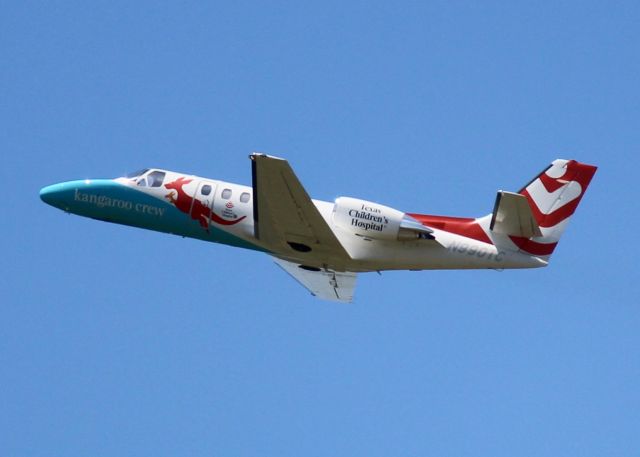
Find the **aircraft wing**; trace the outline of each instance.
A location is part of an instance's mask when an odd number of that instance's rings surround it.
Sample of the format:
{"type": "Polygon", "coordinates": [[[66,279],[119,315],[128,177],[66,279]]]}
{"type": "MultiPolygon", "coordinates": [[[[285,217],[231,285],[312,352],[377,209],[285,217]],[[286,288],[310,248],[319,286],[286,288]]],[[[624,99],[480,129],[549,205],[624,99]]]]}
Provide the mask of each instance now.
{"type": "Polygon", "coordinates": [[[311,292],[311,294],[319,298],[327,300],[348,303],[352,302],[356,283],[356,274],[351,272],[338,272],[331,270],[310,267],[287,261],[275,258],[275,263],[311,292]]]}
{"type": "Polygon", "coordinates": [[[255,153],[249,156],[252,162],[253,198],[253,211],[255,235],[272,253],[290,258],[307,259],[307,265],[338,267],[350,259],[348,254],[316,207],[286,160],[262,154],[255,153]]]}

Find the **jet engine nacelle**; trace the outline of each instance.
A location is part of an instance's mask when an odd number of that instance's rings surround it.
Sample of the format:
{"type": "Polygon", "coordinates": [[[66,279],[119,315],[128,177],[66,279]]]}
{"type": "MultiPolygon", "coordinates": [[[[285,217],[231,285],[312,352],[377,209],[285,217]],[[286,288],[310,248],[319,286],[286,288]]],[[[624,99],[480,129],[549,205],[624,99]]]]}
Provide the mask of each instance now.
{"type": "Polygon", "coordinates": [[[398,210],[382,205],[364,200],[347,197],[339,197],[335,202],[333,213],[333,220],[334,224],[345,230],[366,238],[391,241],[408,241],[420,239],[433,239],[432,231],[404,213],[398,210]]]}

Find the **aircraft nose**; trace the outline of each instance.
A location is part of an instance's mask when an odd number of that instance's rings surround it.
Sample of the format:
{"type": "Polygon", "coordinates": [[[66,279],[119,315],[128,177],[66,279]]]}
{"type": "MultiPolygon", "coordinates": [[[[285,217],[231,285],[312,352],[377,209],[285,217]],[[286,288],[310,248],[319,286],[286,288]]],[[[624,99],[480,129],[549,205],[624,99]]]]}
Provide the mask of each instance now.
{"type": "Polygon", "coordinates": [[[39,194],[42,201],[52,206],[65,210],[70,197],[73,193],[75,188],[71,183],[59,183],[57,184],[50,185],[41,189],[39,194]]]}
{"type": "Polygon", "coordinates": [[[48,204],[55,206],[54,204],[58,199],[59,201],[60,186],[59,184],[55,184],[44,187],[40,190],[40,197],[42,201],[48,204]]]}
{"type": "Polygon", "coordinates": [[[39,193],[41,200],[45,203],[66,212],[93,217],[96,210],[100,210],[102,207],[97,199],[116,192],[122,192],[121,185],[109,179],[86,179],[84,180],[76,180],[57,183],[42,188],[39,193]]]}

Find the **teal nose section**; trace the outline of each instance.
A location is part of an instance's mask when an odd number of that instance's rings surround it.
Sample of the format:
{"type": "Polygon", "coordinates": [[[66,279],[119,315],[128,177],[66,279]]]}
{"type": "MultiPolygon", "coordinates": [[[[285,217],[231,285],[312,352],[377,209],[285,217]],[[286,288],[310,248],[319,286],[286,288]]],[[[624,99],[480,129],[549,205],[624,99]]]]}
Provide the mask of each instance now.
{"type": "Polygon", "coordinates": [[[112,180],[102,179],[86,180],[78,180],[63,182],[47,186],[40,190],[40,197],[42,201],[52,206],[68,212],[79,214],[86,210],[86,203],[90,198],[92,202],[98,198],[110,194],[115,189],[123,187],[112,180]]]}
{"type": "Polygon", "coordinates": [[[40,197],[42,201],[54,207],[68,211],[70,203],[73,199],[74,194],[80,183],[84,184],[84,181],[70,181],[72,182],[67,182],[50,185],[45,187],[40,190],[40,197]]]}

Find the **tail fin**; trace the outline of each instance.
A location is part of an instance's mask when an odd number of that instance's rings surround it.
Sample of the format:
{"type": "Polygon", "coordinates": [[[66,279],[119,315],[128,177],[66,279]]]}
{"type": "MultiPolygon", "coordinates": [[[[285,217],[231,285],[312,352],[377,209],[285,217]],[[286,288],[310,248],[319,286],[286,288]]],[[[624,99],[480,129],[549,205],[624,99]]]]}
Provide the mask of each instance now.
{"type": "Polygon", "coordinates": [[[527,199],[542,235],[531,238],[510,236],[511,241],[523,251],[536,256],[550,256],[554,250],[571,217],[575,211],[597,169],[595,166],[580,163],[574,160],[557,159],[546,169],[518,192],[527,199]]]}

